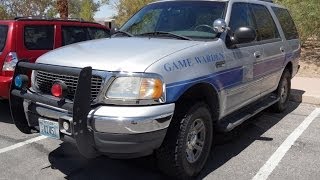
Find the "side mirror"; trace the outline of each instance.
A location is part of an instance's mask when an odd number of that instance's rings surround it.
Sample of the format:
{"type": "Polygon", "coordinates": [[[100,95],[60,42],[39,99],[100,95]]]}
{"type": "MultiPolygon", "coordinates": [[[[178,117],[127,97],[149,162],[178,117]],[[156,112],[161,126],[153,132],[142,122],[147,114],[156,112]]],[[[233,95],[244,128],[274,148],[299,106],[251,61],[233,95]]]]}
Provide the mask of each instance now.
{"type": "Polygon", "coordinates": [[[216,19],[213,24],[213,30],[217,33],[222,33],[226,31],[227,29],[227,25],[224,19],[216,19]]]}
{"type": "Polygon", "coordinates": [[[239,27],[239,28],[235,30],[233,37],[233,42],[234,40],[233,44],[236,44],[249,43],[255,40],[257,36],[256,32],[253,28],[249,27],[239,27]]]}

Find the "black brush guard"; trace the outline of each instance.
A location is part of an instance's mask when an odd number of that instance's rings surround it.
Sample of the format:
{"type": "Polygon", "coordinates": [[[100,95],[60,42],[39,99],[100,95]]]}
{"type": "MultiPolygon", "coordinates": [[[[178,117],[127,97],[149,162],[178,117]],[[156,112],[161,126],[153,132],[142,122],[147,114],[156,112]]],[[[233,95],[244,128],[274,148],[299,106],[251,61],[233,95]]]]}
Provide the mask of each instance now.
{"type": "Polygon", "coordinates": [[[73,116],[73,124],[70,126],[73,126],[73,137],[80,153],[86,157],[91,158],[97,156],[97,152],[94,147],[94,140],[93,133],[88,130],[87,121],[87,117],[90,111],[91,103],[91,89],[92,67],[86,67],[82,69],[65,67],[50,65],[29,63],[25,61],[19,61],[15,69],[10,91],[10,105],[11,115],[14,122],[17,128],[22,132],[28,134],[32,133],[32,127],[29,127],[25,114],[23,104],[25,98],[33,102],[37,102],[60,108],[72,112],[73,116]],[[38,70],[42,71],[79,77],[73,104],[62,100],[55,100],[47,98],[36,93],[32,93],[23,91],[16,88],[14,82],[15,77],[21,74],[30,75],[32,70],[38,70]]]}

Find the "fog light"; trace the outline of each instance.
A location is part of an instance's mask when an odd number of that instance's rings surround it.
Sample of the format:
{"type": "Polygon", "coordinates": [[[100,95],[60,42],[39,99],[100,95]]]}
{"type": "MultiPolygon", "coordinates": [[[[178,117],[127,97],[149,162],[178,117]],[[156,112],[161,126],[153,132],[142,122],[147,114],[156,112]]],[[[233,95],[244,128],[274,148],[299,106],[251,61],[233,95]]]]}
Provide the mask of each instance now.
{"type": "Polygon", "coordinates": [[[70,126],[69,122],[65,121],[64,120],[63,125],[64,130],[69,131],[70,127],[70,126]]]}
{"type": "Polygon", "coordinates": [[[51,92],[53,96],[60,98],[65,98],[67,96],[68,92],[68,88],[66,84],[64,82],[60,81],[56,81],[51,88],[51,92]]]}
{"type": "Polygon", "coordinates": [[[14,81],[16,88],[22,89],[26,89],[27,88],[29,79],[28,76],[24,75],[19,75],[15,77],[14,81]]]}

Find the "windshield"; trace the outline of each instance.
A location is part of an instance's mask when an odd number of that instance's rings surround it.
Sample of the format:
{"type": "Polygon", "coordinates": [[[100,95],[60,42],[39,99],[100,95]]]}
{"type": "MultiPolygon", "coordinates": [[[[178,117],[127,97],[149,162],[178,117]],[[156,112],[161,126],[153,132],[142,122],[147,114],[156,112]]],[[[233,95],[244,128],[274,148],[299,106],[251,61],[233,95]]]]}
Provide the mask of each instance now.
{"type": "Polygon", "coordinates": [[[7,37],[8,30],[8,26],[4,25],[0,25],[0,52],[2,52],[5,46],[7,37]]]}
{"type": "Polygon", "coordinates": [[[138,35],[155,32],[167,32],[182,36],[200,40],[203,39],[214,39],[217,35],[213,29],[213,21],[219,18],[224,18],[225,12],[226,2],[198,1],[166,1],[168,2],[163,2],[151,4],[147,6],[142,9],[136,14],[126,23],[123,26],[120,30],[124,31],[136,36],[138,35]]]}

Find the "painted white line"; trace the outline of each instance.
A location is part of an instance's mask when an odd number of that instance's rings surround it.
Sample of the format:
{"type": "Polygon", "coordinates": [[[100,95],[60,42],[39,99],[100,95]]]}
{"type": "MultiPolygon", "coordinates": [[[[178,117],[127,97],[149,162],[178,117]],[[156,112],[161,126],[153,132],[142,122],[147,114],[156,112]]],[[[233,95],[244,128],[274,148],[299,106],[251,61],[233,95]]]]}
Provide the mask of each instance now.
{"type": "Polygon", "coordinates": [[[316,117],[317,118],[320,113],[320,108],[316,108],[298,127],[294,130],[280,146],[259,171],[253,178],[252,180],[266,180],[268,177],[280,162],[287,152],[295,142],[308,127],[313,121],[316,117]]]}
{"type": "Polygon", "coordinates": [[[44,136],[38,136],[38,137],[27,140],[23,142],[18,143],[8,147],[0,149],[0,154],[16,149],[21,147],[25,145],[26,145],[42,140],[48,138],[44,136]]]}

